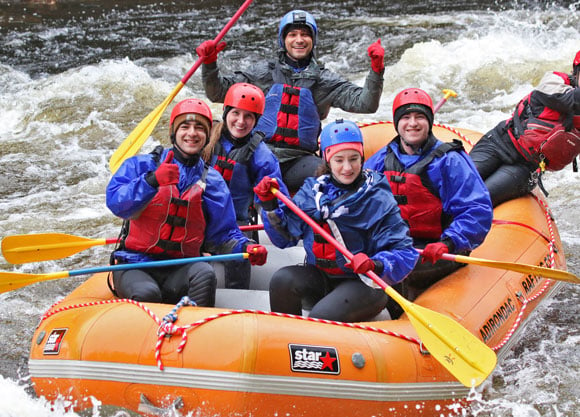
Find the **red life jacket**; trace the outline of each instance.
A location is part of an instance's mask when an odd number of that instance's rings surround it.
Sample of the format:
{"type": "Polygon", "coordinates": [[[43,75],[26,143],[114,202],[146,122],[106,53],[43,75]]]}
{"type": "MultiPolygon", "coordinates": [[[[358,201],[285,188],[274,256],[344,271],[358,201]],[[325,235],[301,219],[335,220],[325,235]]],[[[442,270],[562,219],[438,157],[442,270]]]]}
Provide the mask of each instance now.
{"type": "Polygon", "coordinates": [[[320,119],[317,107],[311,92],[308,88],[293,86],[286,84],[274,84],[266,96],[266,105],[264,113],[259,120],[255,130],[265,132],[266,142],[276,147],[304,149],[314,153],[318,148],[318,136],[320,132],[320,119]]]}
{"type": "Polygon", "coordinates": [[[206,222],[202,209],[202,196],[205,189],[207,170],[206,166],[200,179],[197,183],[193,184],[180,195],[176,185],[160,186],[158,192],[147,206],[136,219],[130,220],[128,233],[124,240],[124,247],[127,249],[161,257],[178,258],[200,256],[200,250],[205,237],[206,222]]]}
{"type": "MultiPolygon", "coordinates": [[[[343,275],[347,273],[338,266],[336,260],[336,250],[334,246],[326,241],[326,239],[321,235],[315,232],[314,235],[314,241],[312,246],[312,250],[315,257],[316,266],[320,269],[331,275],[343,275]]],[[[322,226],[325,231],[332,235],[329,225],[323,222],[322,226]]]]}
{"type": "MultiPolygon", "coordinates": [[[[463,146],[460,141],[455,141],[441,144],[437,149],[432,149],[428,155],[418,162],[405,170],[403,166],[388,146],[384,162],[385,168],[384,172],[388,180],[395,198],[401,211],[401,216],[409,225],[411,237],[421,239],[436,240],[440,239],[442,232],[450,223],[451,219],[443,213],[442,203],[438,192],[427,175],[427,168],[434,158],[440,157],[448,152],[462,150],[463,146]]],[[[426,144],[426,148],[432,147],[436,141],[433,136],[426,144]]]]}
{"type": "Polygon", "coordinates": [[[219,141],[216,144],[214,150],[214,154],[217,154],[217,159],[214,167],[222,176],[228,185],[229,186],[234,170],[235,165],[239,163],[246,166],[248,162],[251,159],[255,151],[264,138],[264,134],[261,132],[256,132],[246,143],[241,146],[231,148],[230,153],[226,153],[224,148],[219,141]]]}
{"type": "MultiPolygon", "coordinates": [[[[574,160],[576,156],[580,154],[580,116],[573,116],[572,122],[573,128],[567,132],[563,124],[564,115],[553,109],[547,108],[531,110],[530,102],[533,92],[519,102],[512,117],[507,124],[511,128],[507,130],[511,140],[517,150],[527,161],[537,164],[542,170],[559,171],[574,160]],[[535,118],[534,114],[540,114],[535,118]]],[[[570,83],[568,75],[557,73],[564,79],[566,84],[570,83]]]]}

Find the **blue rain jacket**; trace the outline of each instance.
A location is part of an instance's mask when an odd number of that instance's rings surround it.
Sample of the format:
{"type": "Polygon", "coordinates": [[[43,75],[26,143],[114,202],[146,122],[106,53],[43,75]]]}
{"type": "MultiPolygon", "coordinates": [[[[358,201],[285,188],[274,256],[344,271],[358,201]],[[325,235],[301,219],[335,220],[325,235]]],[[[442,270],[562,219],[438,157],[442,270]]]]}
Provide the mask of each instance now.
{"type": "MultiPolygon", "coordinates": [[[[447,228],[442,232],[441,239],[450,238],[455,247],[454,252],[460,252],[471,251],[482,243],[490,229],[493,217],[493,209],[488,190],[468,155],[463,151],[453,151],[433,160],[427,168],[427,174],[433,185],[438,192],[445,213],[453,219],[447,228]]],[[[397,140],[393,141],[378,151],[365,162],[365,167],[384,173],[384,161],[388,145],[405,169],[420,161],[427,153],[416,155],[408,155],[401,152],[397,140]]],[[[443,143],[438,140],[434,146],[439,146],[443,143]]]]}
{"type": "MultiPolygon", "coordinates": [[[[381,261],[385,267],[381,278],[391,285],[401,281],[413,270],[419,254],[414,250],[407,225],[400,216],[400,211],[395,201],[385,175],[368,170],[363,172],[364,182],[355,192],[334,204],[331,202],[349,192],[343,188],[338,187],[330,181],[330,175],[324,175],[318,178],[309,177],[293,198],[294,203],[308,215],[318,221],[330,218],[335,222],[349,251],[354,254],[362,252],[368,255],[371,259],[381,261]],[[322,210],[318,209],[315,200],[319,189],[322,210]]],[[[314,233],[311,227],[282,203],[276,210],[262,213],[265,230],[273,243],[278,247],[283,248],[294,246],[302,239],[306,253],[306,263],[315,265],[315,256],[313,252],[314,233]]],[[[344,266],[348,261],[337,250],[337,265],[345,271],[345,276],[350,277],[356,276],[352,271],[344,266]]]]}
{"type": "MultiPolygon", "coordinates": [[[[206,179],[206,188],[203,194],[202,207],[206,219],[205,239],[203,250],[213,254],[234,253],[243,253],[244,245],[250,240],[238,229],[233,205],[229,190],[224,180],[219,173],[210,167],[206,179]]],[[[151,186],[145,179],[148,173],[157,169],[158,163],[152,154],[143,154],[126,159],[110,180],[106,190],[106,204],[113,214],[126,220],[137,217],[157,192],[157,188],[151,186]]],[[[204,161],[200,159],[194,166],[186,166],[174,158],[172,162],[179,166],[180,178],[178,188],[181,193],[191,185],[199,180],[204,170],[204,161]]],[[[114,256],[123,258],[127,263],[135,263],[153,260],[145,254],[126,251],[117,251],[114,256]]],[[[169,150],[165,148],[159,160],[164,161],[169,150]]]]}
{"type": "MultiPolygon", "coordinates": [[[[267,176],[277,179],[281,189],[286,195],[288,192],[286,186],[283,182],[279,164],[277,159],[272,152],[264,142],[260,142],[253,153],[250,159],[245,164],[239,161],[236,162],[229,185],[230,191],[234,206],[237,220],[242,222],[248,220],[248,210],[253,198],[256,205],[259,204],[259,199],[254,196],[253,187],[257,185],[263,177],[267,176]]],[[[234,148],[234,144],[223,135],[219,138],[219,144],[227,155],[234,148]]],[[[218,155],[214,153],[210,160],[210,165],[215,166],[218,155]]]]}

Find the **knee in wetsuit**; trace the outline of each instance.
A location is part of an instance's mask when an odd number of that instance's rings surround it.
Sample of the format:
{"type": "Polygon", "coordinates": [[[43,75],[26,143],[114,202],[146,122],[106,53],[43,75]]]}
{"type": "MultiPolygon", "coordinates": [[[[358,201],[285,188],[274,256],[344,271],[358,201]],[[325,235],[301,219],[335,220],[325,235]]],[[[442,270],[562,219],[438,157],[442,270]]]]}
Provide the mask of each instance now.
{"type": "Polygon", "coordinates": [[[193,264],[189,271],[189,282],[188,297],[199,306],[204,307],[213,307],[215,304],[215,300],[217,281],[214,269],[209,264],[203,263],[193,264]]]}

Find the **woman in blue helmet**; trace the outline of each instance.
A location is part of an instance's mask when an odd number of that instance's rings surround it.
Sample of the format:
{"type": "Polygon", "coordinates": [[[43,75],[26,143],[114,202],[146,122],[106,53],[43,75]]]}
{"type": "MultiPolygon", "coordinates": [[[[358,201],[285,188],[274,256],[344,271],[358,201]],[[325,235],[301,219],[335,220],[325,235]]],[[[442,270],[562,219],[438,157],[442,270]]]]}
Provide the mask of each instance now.
{"type": "Polygon", "coordinates": [[[384,50],[379,40],[368,47],[368,54],[371,59],[371,69],[362,88],[326,68],[315,58],[314,49],[317,41],[318,29],[314,17],[304,10],[292,10],[281,19],[278,32],[279,51],[275,59],[259,62],[244,70],[235,71],[232,75],[222,75],[216,63],[218,52],[225,48],[225,43],[216,44],[212,41],[205,41],[196,50],[199,56],[203,58],[202,77],[207,97],[214,102],[223,102],[228,88],[236,82],[252,83],[262,89],[266,95],[266,107],[257,129],[265,133],[265,140],[279,160],[284,180],[291,192],[295,192],[302,184],[305,178],[313,175],[322,162],[315,154],[318,149],[318,136],[320,132],[320,121],[326,118],[332,106],[349,112],[362,113],[373,113],[377,111],[383,87],[384,59],[384,50]]]}
{"type": "Polygon", "coordinates": [[[385,308],[389,297],[382,290],[366,284],[366,278],[358,275],[373,271],[389,284],[393,285],[403,280],[415,265],[418,255],[413,247],[408,228],[401,215],[385,177],[377,172],[362,169],[364,160],[362,133],[356,124],[349,121],[338,120],[323,128],[321,135],[321,150],[325,163],[322,176],[308,178],[292,200],[297,206],[347,247],[354,255],[351,263],[286,206],[277,204],[277,200],[271,192],[271,187],[278,187],[276,180],[265,177],[254,190],[262,205],[262,216],[266,232],[274,244],[281,248],[295,246],[302,238],[306,254],[306,264],[287,266],[279,270],[273,275],[270,285],[270,302],[272,311],[301,315],[303,308],[312,306],[310,317],[347,322],[365,321],[373,317],[385,308]]]}
{"type": "MultiPolygon", "coordinates": [[[[250,225],[250,216],[255,210],[250,211],[254,197],[253,187],[265,176],[281,180],[281,173],[278,161],[263,141],[264,134],[253,130],[257,122],[263,113],[265,100],[263,92],[257,87],[251,84],[243,83],[237,83],[231,87],[225,97],[222,121],[214,125],[209,142],[202,152],[202,158],[222,175],[230,191],[232,198],[238,225],[250,225]]],[[[248,260],[224,262],[225,288],[248,289],[250,285],[251,269],[248,260]]],[[[281,181],[282,191],[286,192],[286,188],[281,181]]]]}

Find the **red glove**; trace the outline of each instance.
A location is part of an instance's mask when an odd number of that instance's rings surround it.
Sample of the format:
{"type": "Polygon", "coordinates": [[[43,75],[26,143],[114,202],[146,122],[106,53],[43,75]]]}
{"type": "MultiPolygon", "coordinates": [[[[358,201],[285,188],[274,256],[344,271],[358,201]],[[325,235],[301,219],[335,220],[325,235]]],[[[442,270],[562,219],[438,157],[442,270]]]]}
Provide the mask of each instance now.
{"type": "Polygon", "coordinates": [[[375,263],[364,253],[356,253],[353,257],[350,263],[346,263],[345,267],[350,269],[354,272],[358,274],[364,274],[370,271],[373,271],[375,267],[375,263]]]}
{"type": "Polygon", "coordinates": [[[385,52],[382,46],[379,38],[377,41],[369,46],[367,51],[368,55],[371,59],[371,67],[373,71],[380,74],[384,69],[384,56],[385,52]]]}
{"type": "Polygon", "coordinates": [[[445,243],[441,242],[437,242],[435,243],[431,243],[426,246],[423,250],[422,257],[422,263],[429,262],[433,264],[440,260],[444,254],[449,253],[449,248],[445,243]]]}
{"type": "Polygon", "coordinates": [[[196,48],[196,52],[201,59],[202,59],[204,64],[210,64],[216,62],[218,53],[225,49],[226,45],[226,42],[221,42],[216,45],[216,42],[213,40],[208,40],[203,42],[196,48]]]}
{"type": "Polygon", "coordinates": [[[178,184],[180,175],[178,165],[171,163],[174,155],[173,151],[169,151],[167,155],[166,160],[161,164],[159,166],[155,172],[155,178],[159,186],[178,184]]]}
{"type": "Polygon", "coordinates": [[[274,178],[270,178],[269,176],[265,176],[253,189],[258,198],[263,202],[272,200],[276,198],[274,194],[270,191],[272,187],[279,190],[279,186],[277,180],[274,178]]]}
{"type": "Polygon", "coordinates": [[[250,244],[246,246],[246,251],[249,255],[248,259],[251,265],[265,265],[267,258],[267,250],[264,246],[257,244],[250,244]]]}

